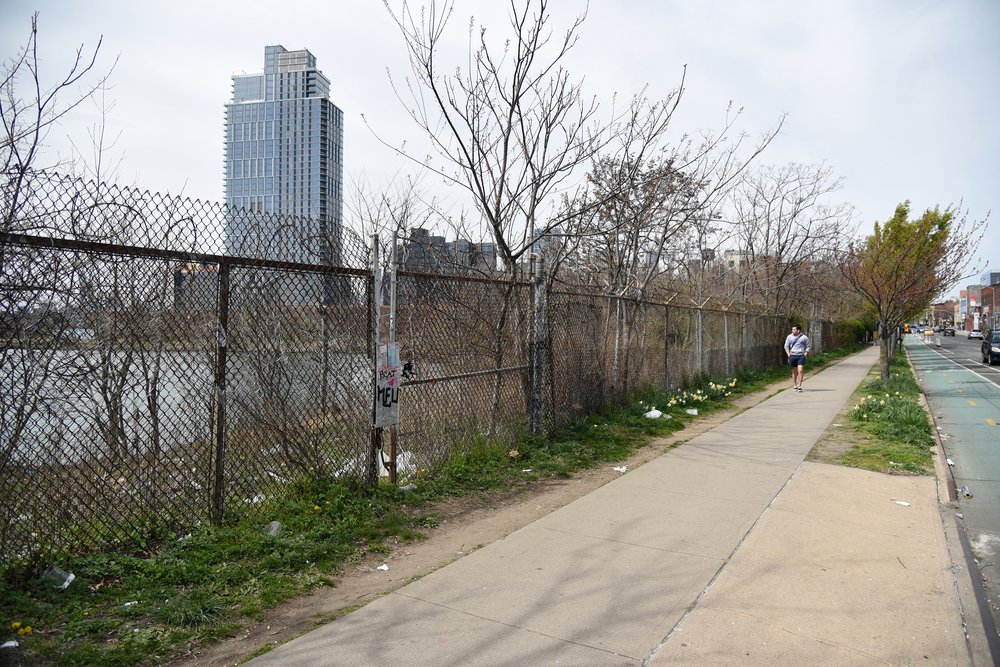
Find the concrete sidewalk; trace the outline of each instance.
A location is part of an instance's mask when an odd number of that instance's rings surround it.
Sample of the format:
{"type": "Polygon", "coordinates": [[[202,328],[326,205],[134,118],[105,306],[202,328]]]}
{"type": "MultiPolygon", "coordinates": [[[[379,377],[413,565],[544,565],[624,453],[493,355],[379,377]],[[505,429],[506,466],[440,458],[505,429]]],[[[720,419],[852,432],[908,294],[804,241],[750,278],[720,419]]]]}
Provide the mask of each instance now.
{"type": "Polygon", "coordinates": [[[806,380],[804,393],[783,392],[543,518],[431,574],[252,661],[252,665],[512,665],[911,664],[946,665],[987,664],[966,639],[960,601],[934,479],[889,476],[802,461],[874,362],[878,351],[871,348],[806,380]]]}

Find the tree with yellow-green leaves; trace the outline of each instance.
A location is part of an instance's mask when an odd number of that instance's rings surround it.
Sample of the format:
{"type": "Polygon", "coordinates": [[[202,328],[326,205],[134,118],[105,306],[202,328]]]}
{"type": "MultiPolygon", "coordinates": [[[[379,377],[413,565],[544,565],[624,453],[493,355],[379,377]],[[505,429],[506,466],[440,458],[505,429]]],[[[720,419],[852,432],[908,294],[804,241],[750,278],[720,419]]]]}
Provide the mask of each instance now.
{"type": "Polygon", "coordinates": [[[985,226],[985,220],[969,224],[966,214],[950,207],[941,212],[939,207],[928,209],[918,218],[910,219],[910,201],[897,205],[894,216],[883,223],[875,222],[873,234],[849,247],[841,268],[851,287],[874,309],[879,321],[881,378],[886,381],[889,377],[889,362],[894,354],[901,325],[929,307],[936,297],[969,273],[968,269],[973,252],[985,226]]]}

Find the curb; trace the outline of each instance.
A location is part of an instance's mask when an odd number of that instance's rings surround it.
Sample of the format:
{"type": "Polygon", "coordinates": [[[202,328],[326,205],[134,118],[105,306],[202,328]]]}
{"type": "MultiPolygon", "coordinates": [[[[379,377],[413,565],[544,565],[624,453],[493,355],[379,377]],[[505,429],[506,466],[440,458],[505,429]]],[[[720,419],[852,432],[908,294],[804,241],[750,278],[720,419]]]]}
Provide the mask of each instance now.
{"type": "MultiPolygon", "coordinates": [[[[922,390],[919,401],[930,420],[935,446],[934,467],[938,498],[939,513],[952,566],[952,578],[958,600],[969,656],[969,664],[975,666],[1000,665],[1000,642],[991,631],[993,624],[980,577],[973,575],[979,570],[963,527],[959,526],[957,490],[951,467],[946,464],[947,456],[944,449],[939,428],[922,390]],[[978,623],[975,612],[978,608],[978,623]],[[955,552],[961,548],[961,555],[955,552]]],[[[901,345],[915,379],[916,375],[908,351],[901,345]]]]}

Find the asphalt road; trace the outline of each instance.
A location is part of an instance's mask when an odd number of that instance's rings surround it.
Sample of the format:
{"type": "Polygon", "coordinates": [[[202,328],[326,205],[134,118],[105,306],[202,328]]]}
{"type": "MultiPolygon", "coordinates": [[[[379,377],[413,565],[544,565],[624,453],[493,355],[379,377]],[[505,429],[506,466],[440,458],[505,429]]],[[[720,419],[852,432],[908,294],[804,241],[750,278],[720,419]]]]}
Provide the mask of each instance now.
{"type": "Polygon", "coordinates": [[[984,582],[988,604],[996,627],[1000,632],[1000,365],[992,366],[983,363],[980,348],[982,340],[969,340],[962,336],[938,338],[925,342],[919,337],[911,335],[903,337],[916,374],[921,383],[945,449],[959,493],[959,510],[961,521],[984,582]]]}

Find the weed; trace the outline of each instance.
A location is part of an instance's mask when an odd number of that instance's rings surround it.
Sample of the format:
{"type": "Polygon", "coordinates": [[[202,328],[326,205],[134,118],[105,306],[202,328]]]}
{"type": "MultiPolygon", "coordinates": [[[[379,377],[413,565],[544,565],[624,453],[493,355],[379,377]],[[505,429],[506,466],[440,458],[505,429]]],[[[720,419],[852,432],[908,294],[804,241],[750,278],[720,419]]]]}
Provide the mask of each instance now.
{"type": "Polygon", "coordinates": [[[926,475],[931,464],[934,441],[928,416],[919,401],[920,389],[905,358],[901,355],[890,364],[890,376],[888,380],[874,379],[859,389],[861,397],[851,410],[851,421],[855,428],[865,439],[840,457],[837,461],[844,465],[886,472],[903,472],[926,475]]]}
{"type": "MultiPolygon", "coordinates": [[[[123,535],[121,553],[95,553],[64,557],[58,564],[78,577],[67,590],[58,590],[38,577],[21,582],[0,579],[0,617],[21,624],[13,632],[21,644],[19,659],[29,664],[87,664],[114,665],[153,664],[171,659],[180,651],[235,634],[244,622],[287,600],[321,586],[331,585],[340,568],[367,553],[386,551],[389,540],[415,540],[437,521],[425,506],[445,496],[516,490],[536,479],[570,476],[580,470],[626,458],[655,437],[671,434],[693,418],[685,410],[696,406],[700,416],[725,406],[734,397],[787,377],[787,368],[779,367],[726,379],[710,379],[674,392],[644,390],[619,409],[609,409],[543,435],[523,438],[514,446],[480,436],[419,482],[417,489],[407,493],[386,484],[370,490],[356,485],[326,481],[291,485],[283,497],[269,498],[266,515],[240,519],[229,525],[199,527],[182,536],[170,533],[163,521],[150,520],[148,536],[123,535]],[[274,519],[283,525],[279,536],[269,535],[265,526],[274,519]],[[642,416],[655,406],[671,418],[652,419],[642,416]],[[16,635],[30,625],[34,632],[16,635]]],[[[813,368],[855,350],[849,349],[813,360],[813,368]]]]}

